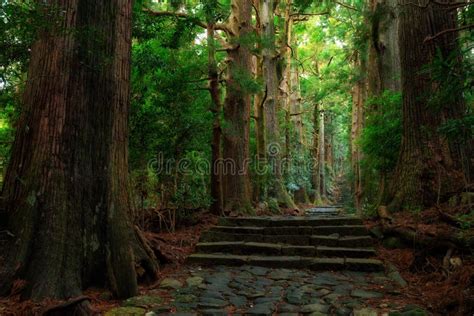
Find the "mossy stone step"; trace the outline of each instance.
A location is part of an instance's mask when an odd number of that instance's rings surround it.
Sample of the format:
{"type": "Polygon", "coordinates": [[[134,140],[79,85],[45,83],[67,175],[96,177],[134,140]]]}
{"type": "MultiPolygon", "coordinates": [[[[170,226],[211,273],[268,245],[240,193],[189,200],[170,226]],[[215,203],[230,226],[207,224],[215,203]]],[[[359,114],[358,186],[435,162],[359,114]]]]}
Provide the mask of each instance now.
{"type": "Polygon", "coordinates": [[[368,232],[367,228],[363,225],[341,225],[337,226],[323,226],[315,227],[313,230],[313,234],[311,235],[327,235],[338,234],[341,236],[364,236],[368,234],[368,232]]]}
{"type": "Polygon", "coordinates": [[[295,256],[244,256],[224,254],[202,254],[198,253],[188,257],[188,263],[202,265],[228,265],[235,266],[248,265],[268,267],[289,268],[306,268],[323,271],[330,270],[334,271],[339,270],[361,271],[368,272],[385,270],[383,264],[380,260],[372,259],[348,258],[318,258],[295,256]]]}
{"type": "Polygon", "coordinates": [[[309,246],[347,247],[372,247],[374,242],[370,236],[345,236],[341,237],[337,234],[320,236],[290,235],[273,235],[251,234],[242,234],[228,233],[211,230],[201,234],[200,242],[252,242],[275,243],[290,245],[309,246]]]}
{"type": "Polygon", "coordinates": [[[357,217],[342,216],[336,217],[306,216],[308,217],[245,217],[229,218],[221,217],[218,222],[218,226],[230,226],[253,227],[271,227],[294,226],[322,226],[345,225],[362,225],[362,220],[357,217]]]}
{"type": "Polygon", "coordinates": [[[316,257],[334,257],[357,258],[369,258],[374,256],[377,254],[373,248],[351,248],[333,247],[320,246],[316,247],[316,257]]]}
{"type": "Polygon", "coordinates": [[[375,255],[375,250],[371,248],[349,248],[316,246],[283,246],[279,244],[271,243],[245,242],[211,242],[209,243],[198,243],[196,248],[198,253],[227,253],[235,255],[258,255],[281,256],[293,256],[316,257],[337,257],[368,258],[375,255]]]}
{"type": "Polygon", "coordinates": [[[362,236],[367,235],[367,228],[363,225],[333,225],[331,226],[318,226],[314,227],[308,226],[292,226],[272,227],[230,226],[215,226],[210,230],[213,231],[236,234],[247,234],[270,235],[305,235],[309,236],[314,235],[327,235],[338,234],[341,236],[362,236]]]}

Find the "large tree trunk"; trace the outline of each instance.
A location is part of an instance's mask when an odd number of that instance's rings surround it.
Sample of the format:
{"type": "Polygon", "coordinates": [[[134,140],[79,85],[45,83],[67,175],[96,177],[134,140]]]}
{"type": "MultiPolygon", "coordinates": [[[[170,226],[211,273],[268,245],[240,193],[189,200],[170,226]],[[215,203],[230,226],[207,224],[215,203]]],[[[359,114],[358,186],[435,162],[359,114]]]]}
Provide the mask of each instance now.
{"type": "MultiPolygon", "coordinates": [[[[260,90],[254,97],[254,108],[255,130],[256,147],[257,165],[257,172],[255,176],[255,182],[256,184],[253,191],[253,196],[255,201],[260,202],[265,201],[267,197],[265,179],[266,158],[265,127],[264,104],[266,98],[267,90],[260,90]]],[[[263,80],[263,52],[253,58],[253,62],[255,77],[257,81],[263,80]]],[[[257,19],[255,28],[258,36],[262,36],[262,23],[261,19],[257,19]]],[[[261,11],[260,0],[253,0],[253,5],[256,10],[258,9],[256,16],[261,16],[261,11]]],[[[259,51],[262,51],[262,43],[257,43],[259,51]]]]}
{"type": "Polygon", "coordinates": [[[390,90],[396,92],[401,90],[399,43],[398,42],[398,31],[399,9],[397,9],[397,0],[370,0],[370,7],[373,17],[371,21],[371,33],[369,45],[368,68],[368,91],[371,96],[378,96],[386,90],[390,90]]]}
{"type": "Polygon", "coordinates": [[[290,100],[291,92],[291,65],[292,61],[291,57],[292,51],[291,45],[293,28],[292,4],[292,0],[284,0],[284,7],[283,18],[284,22],[283,33],[280,48],[280,57],[282,66],[280,82],[279,81],[280,103],[282,108],[285,112],[285,132],[284,136],[285,140],[285,147],[284,156],[287,160],[291,160],[291,141],[290,137],[291,117],[291,104],[290,100]]]}
{"type": "MultiPolygon", "coordinates": [[[[255,128],[256,150],[256,155],[258,159],[257,171],[256,180],[256,185],[254,189],[254,200],[259,201],[257,202],[265,201],[267,196],[266,190],[265,177],[266,176],[264,171],[266,166],[266,153],[265,130],[264,102],[266,97],[266,91],[257,93],[254,97],[254,106],[255,128]]],[[[261,80],[263,77],[263,73],[262,56],[255,57],[255,76],[257,80],[261,80]]]]}
{"type": "Polygon", "coordinates": [[[11,159],[7,172],[2,193],[2,207],[7,213],[9,230],[13,236],[5,256],[6,260],[0,273],[2,295],[8,293],[14,279],[27,280],[24,296],[35,299],[50,298],[63,299],[79,295],[84,288],[93,285],[103,286],[107,284],[118,297],[127,297],[137,294],[137,280],[136,265],[141,265],[154,277],[157,267],[154,256],[141,244],[129,218],[129,212],[132,206],[128,193],[128,121],[131,29],[131,2],[124,0],[93,1],[85,0],[55,1],[45,1],[46,8],[64,13],[59,27],[42,30],[33,46],[28,78],[23,99],[23,111],[20,117],[11,159]]]}
{"type": "MultiPolygon", "coordinates": [[[[368,83],[368,98],[374,98],[381,97],[384,92],[388,90],[395,92],[401,92],[401,81],[400,74],[401,70],[398,37],[398,25],[400,10],[397,5],[398,0],[370,0],[370,7],[373,17],[371,21],[371,32],[367,65],[368,83]]],[[[379,180],[379,189],[378,196],[376,201],[378,204],[382,203],[386,194],[385,185],[387,177],[392,175],[384,171],[377,175],[379,180]]],[[[377,104],[373,104],[367,108],[368,113],[375,113],[385,111],[377,104]]]]}
{"type": "Polygon", "coordinates": [[[215,30],[215,21],[211,18],[209,18],[207,28],[208,58],[209,89],[211,98],[212,106],[211,110],[214,115],[212,144],[211,145],[212,150],[211,173],[211,194],[212,200],[211,211],[215,214],[220,215],[223,213],[222,178],[221,169],[218,164],[222,157],[221,152],[222,129],[220,120],[221,120],[222,105],[219,84],[218,68],[217,68],[215,40],[214,36],[215,30]]]}
{"type": "Polygon", "coordinates": [[[250,92],[242,81],[251,80],[251,57],[248,39],[252,31],[251,18],[251,11],[252,5],[251,1],[233,0],[231,4],[232,12],[229,22],[230,33],[234,39],[232,43],[233,47],[228,50],[228,66],[227,89],[224,111],[225,120],[224,139],[224,161],[229,161],[235,166],[234,170],[225,170],[224,179],[224,211],[248,212],[252,210],[248,167],[249,161],[249,148],[250,92]]]}
{"type": "Polygon", "coordinates": [[[263,42],[267,43],[263,50],[263,71],[266,87],[267,96],[264,103],[267,152],[266,156],[270,170],[270,175],[268,193],[270,198],[276,199],[281,207],[297,209],[295,204],[285,188],[282,178],[280,137],[278,117],[278,89],[277,62],[275,45],[274,4],[274,0],[262,0],[260,13],[262,22],[263,38],[263,42]]]}
{"type": "Polygon", "coordinates": [[[462,172],[453,159],[445,140],[441,138],[437,130],[442,121],[442,112],[430,107],[428,98],[432,95],[434,86],[429,73],[423,69],[432,62],[438,49],[447,53],[453,51],[455,44],[455,39],[450,39],[449,35],[434,41],[425,42],[425,39],[454,25],[455,14],[450,10],[436,4],[429,4],[425,6],[423,1],[400,0],[404,13],[400,15],[399,30],[399,37],[403,100],[403,136],[400,155],[390,193],[389,200],[389,209],[395,210],[425,207],[435,204],[441,199],[448,198],[450,194],[459,190],[463,183],[460,176],[462,172]]]}

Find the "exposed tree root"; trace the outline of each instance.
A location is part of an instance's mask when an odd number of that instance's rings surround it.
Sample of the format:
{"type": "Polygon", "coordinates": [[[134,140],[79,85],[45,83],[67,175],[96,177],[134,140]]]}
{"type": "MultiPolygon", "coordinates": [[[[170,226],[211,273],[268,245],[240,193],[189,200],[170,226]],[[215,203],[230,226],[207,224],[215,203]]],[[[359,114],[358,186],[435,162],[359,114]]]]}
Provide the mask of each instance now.
{"type": "Polygon", "coordinates": [[[60,316],[64,315],[83,316],[87,316],[92,315],[95,313],[91,305],[87,296],[79,296],[81,297],[74,298],[65,302],[48,308],[43,311],[42,316],[60,316]]]}

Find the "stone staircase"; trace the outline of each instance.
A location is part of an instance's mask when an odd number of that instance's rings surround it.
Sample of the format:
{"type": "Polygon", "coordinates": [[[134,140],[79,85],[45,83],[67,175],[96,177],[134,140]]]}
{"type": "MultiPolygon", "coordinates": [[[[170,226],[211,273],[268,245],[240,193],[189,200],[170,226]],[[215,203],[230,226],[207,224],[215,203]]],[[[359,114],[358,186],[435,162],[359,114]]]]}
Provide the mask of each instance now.
{"type": "Polygon", "coordinates": [[[302,268],[333,271],[340,270],[365,271],[383,271],[384,267],[381,261],[374,258],[376,254],[373,248],[373,241],[360,218],[340,215],[338,210],[331,208],[323,209],[319,208],[308,211],[309,216],[299,217],[256,217],[220,218],[217,226],[202,234],[195,253],[188,258],[188,263],[202,265],[250,265],[277,268],[302,268]]]}

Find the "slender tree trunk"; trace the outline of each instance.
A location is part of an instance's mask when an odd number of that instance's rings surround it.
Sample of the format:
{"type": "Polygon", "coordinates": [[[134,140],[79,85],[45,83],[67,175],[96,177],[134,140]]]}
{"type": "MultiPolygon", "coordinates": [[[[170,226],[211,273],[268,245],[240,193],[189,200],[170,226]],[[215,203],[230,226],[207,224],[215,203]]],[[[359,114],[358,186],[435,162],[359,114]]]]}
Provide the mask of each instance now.
{"type": "MultiPolygon", "coordinates": [[[[363,176],[361,168],[362,152],[358,142],[361,136],[364,125],[365,117],[364,109],[367,93],[367,77],[361,77],[356,82],[352,92],[352,117],[351,140],[351,161],[354,178],[353,187],[355,207],[360,216],[362,213],[363,185],[363,176]]],[[[367,72],[367,62],[363,56],[359,54],[355,61],[355,65],[363,75],[367,72]]]]}
{"type": "Polygon", "coordinates": [[[320,138],[320,117],[321,115],[319,105],[317,102],[314,107],[313,118],[313,139],[312,156],[313,162],[312,179],[314,191],[315,191],[314,196],[314,205],[322,205],[321,192],[321,179],[320,156],[320,144],[319,146],[320,138]]]}
{"type": "Polygon", "coordinates": [[[400,15],[399,34],[402,86],[403,96],[403,135],[400,156],[392,183],[388,201],[390,210],[410,209],[424,207],[436,204],[438,200],[443,200],[462,188],[462,182],[460,178],[461,170],[456,165],[450,152],[446,148],[446,142],[440,136],[437,130],[441,123],[442,113],[434,108],[429,108],[429,98],[432,94],[434,86],[429,73],[422,70],[432,62],[438,50],[449,52],[453,49],[447,37],[433,41],[425,42],[426,38],[446,29],[447,25],[454,23],[455,16],[452,10],[446,10],[445,6],[430,3],[426,8],[423,1],[400,0],[404,13],[400,15]]]}
{"type": "Polygon", "coordinates": [[[284,24],[283,33],[280,50],[280,57],[282,60],[283,70],[282,68],[281,79],[279,85],[281,106],[285,113],[285,157],[287,160],[291,159],[291,140],[290,136],[291,118],[291,104],[290,100],[291,92],[291,51],[291,45],[293,28],[292,5],[292,0],[286,0],[284,4],[284,24]]]}
{"type": "Polygon", "coordinates": [[[224,143],[224,160],[232,162],[236,170],[226,170],[224,176],[224,211],[248,212],[252,210],[251,202],[250,185],[248,168],[249,162],[249,146],[250,94],[246,87],[242,85],[242,80],[251,80],[251,56],[248,42],[248,38],[252,32],[251,17],[252,2],[248,1],[233,0],[231,4],[232,12],[229,22],[230,33],[236,42],[232,42],[233,47],[228,51],[228,65],[227,92],[224,109],[225,127],[223,135],[224,143]]]}
{"type": "Polygon", "coordinates": [[[208,56],[208,64],[209,86],[212,104],[212,108],[211,110],[214,116],[213,129],[212,146],[211,185],[211,196],[213,200],[211,207],[212,212],[219,215],[223,213],[222,179],[221,168],[219,168],[219,162],[222,158],[221,151],[222,132],[221,123],[221,117],[222,107],[221,96],[219,86],[219,80],[216,56],[215,38],[214,21],[208,19],[207,32],[208,56]]]}
{"type": "MultiPolygon", "coordinates": [[[[302,101],[298,66],[292,62],[289,69],[290,73],[289,87],[290,93],[289,99],[291,115],[290,122],[293,126],[293,129],[296,135],[295,140],[293,160],[293,164],[297,166],[303,163],[305,158],[304,155],[305,146],[303,124],[303,116],[302,101]]],[[[306,189],[302,183],[298,183],[300,189],[295,194],[295,202],[309,204],[310,202],[306,189]]],[[[293,59],[298,59],[297,49],[298,45],[297,44],[296,35],[292,35],[293,59]]]]}
{"type": "MultiPolygon", "coordinates": [[[[289,107],[292,114],[291,118],[291,122],[293,123],[296,136],[296,142],[295,147],[297,156],[301,154],[304,148],[304,138],[302,113],[301,94],[300,88],[299,73],[297,65],[292,64],[289,68],[289,94],[290,92],[289,101],[290,105],[289,107]]],[[[293,54],[293,58],[296,59],[298,58],[297,49],[297,45],[295,35],[292,36],[292,47],[295,47],[293,54]]],[[[292,61],[290,53],[290,57],[289,61],[292,61]]]]}
{"type": "Polygon", "coordinates": [[[265,80],[267,96],[264,103],[267,152],[268,163],[271,171],[269,189],[269,197],[277,200],[279,205],[288,208],[297,209],[295,204],[285,188],[282,179],[280,138],[278,118],[277,114],[278,110],[278,88],[277,65],[275,42],[274,9],[274,0],[262,0],[260,13],[262,22],[261,22],[263,33],[263,42],[267,43],[263,50],[263,72],[265,80]]]}
{"type": "Polygon", "coordinates": [[[323,108],[320,115],[319,132],[320,130],[319,147],[320,147],[319,152],[319,164],[321,180],[321,198],[323,202],[327,202],[327,190],[326,167],[326,149],[325,151],[326,146],[325,125],[325,113],[323,108]]]}
{"type": "Polygon", "coordinates": [[[352,109],[352,117],[351,140],[351,161],[354,179],[353,187],[355,207],[359,216],[362,212],[362,200],[363,192],[361,166],[361,150],[357,142],[360,138],[363,126],[364,114],[363,107],[364,109],[364,101],[365,79],[359,79],[353,88],[352,98],[353,96],[352,109]]]}
{"type": "Polygon", "coordinates": [[[45,1],[46,8],[63,11],[61,26],[41,31],[32,51],[28,77],[23,100],[23,108],[2,193],[2,208],[6,210],[8,218],[8,230],[14,235],[8,245],[6,261],[0,272],[2,294],[6,294],[15,278],[28,281],[23,295],[34,299],[51,298],[62,299],[78,296],[84,288],[93,285],[103,286],[107,284],[118,297],[127,297],[137,294],[137,280],[136,265],[141,265],[153,278],[157,269],[155,258],[140,242],[129,218],[131,203],[128,193],[128,124],[131,26],[131,2],[124,0],[104,1],[73,0],[69,1],[45,1]]]}

